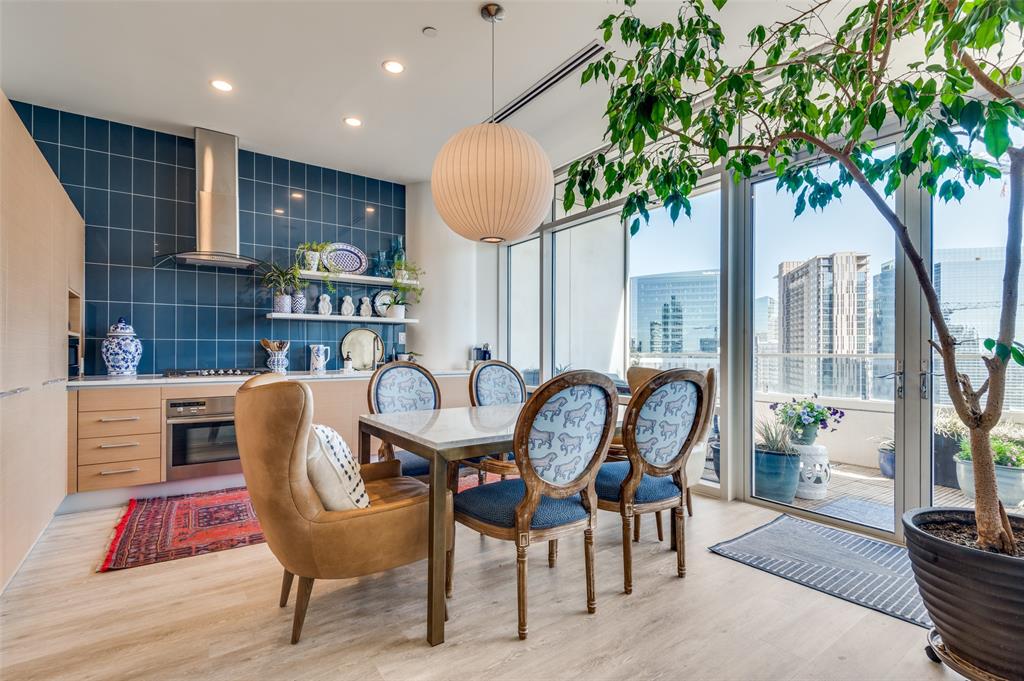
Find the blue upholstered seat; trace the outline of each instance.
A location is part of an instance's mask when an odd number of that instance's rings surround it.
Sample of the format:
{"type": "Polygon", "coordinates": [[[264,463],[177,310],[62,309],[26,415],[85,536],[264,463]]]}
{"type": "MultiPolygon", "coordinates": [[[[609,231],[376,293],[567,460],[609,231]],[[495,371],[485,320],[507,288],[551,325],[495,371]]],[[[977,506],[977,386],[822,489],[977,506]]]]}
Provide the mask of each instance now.
{"type": "MultiPolygon", "coordinates": [[[[503,527],[515,527],[515,508],[522,500],[525,494],[525,486],[521,479],[516,478],[474,487],[454,495],[454,510],[486,523],[503,527]]],[[[583,520],[589,516],[577,494],[563,499],[558,499],[542,496],[531,523],[531,529],[546,529],[583,520]]]]}
{"type": "Polygon", "coordinates": [[[428,460],[410,452],[403,450],[395,450],[395,458],[401,462],[402,468],[402,475],[412,477],[425,476],[429,475],[430,469],[430,465],[428,460]]]}
{"type": "MultiPolygon", "coordinates": [[[[599,499],[610,501],[619,501],[620,486],[629,473],[630,465],[628,461],[606,462],[601,467],[597,476],[595,486],[599,499]]],[[[640,504],[658,501],[680,496],[680,491],[671,476],[657,477],[645,473],[635,495],[635,503],[640,504]]]]}

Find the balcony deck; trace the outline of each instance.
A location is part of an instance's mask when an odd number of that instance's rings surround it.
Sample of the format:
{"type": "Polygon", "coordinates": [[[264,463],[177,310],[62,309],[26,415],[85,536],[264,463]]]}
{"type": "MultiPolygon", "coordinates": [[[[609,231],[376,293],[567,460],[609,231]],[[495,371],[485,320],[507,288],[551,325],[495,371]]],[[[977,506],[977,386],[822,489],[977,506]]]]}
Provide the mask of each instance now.
{"type": "MultiPolygon", "coordinates": [[[[853,501],[855,505],[846,507],[856,510],[858,502],[866,502],[865,508],[883,510],[887,508],[892,510],[894,503],[894,481],[883,476],[879,469],[834,461],[831,466],[832,474],[827,496],[820,500],[812,500],[796,498],[792,504],[798,508],[830,514],[827,507],[841,500],[853,501]]],[[[933,492],[933,504],[937,506],[971,507],[974,503],[959,489],[940,486],[935,486],[933,492]]],[[[847,511],[837,516],[870,525],[880,526],[880,522],[874,522],[868,517],[858,517],[858,513],[847,511]]],[[[704,478],[713,481],[717,480],[710,460],[705,470],[704,478]]],[[[890,522],[891,515],[884,520],[890,522]]],[[[891,529],[890,525],[881,529],[891,529]]]]}

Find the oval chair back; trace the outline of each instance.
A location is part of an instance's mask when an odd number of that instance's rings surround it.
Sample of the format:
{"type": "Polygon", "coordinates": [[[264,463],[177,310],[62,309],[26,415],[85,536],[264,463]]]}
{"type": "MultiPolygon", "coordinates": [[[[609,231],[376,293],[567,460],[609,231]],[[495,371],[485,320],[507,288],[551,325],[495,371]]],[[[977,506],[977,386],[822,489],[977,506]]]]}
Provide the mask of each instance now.
{"type": "MultiPolygon", "coordinates": [[[[685,464],[693,448],[699,441],[707,427],[709,411],[713,409],[714,377],[713,368],[706,373],[687,369],[673,369],[658,373],[645,382],[634,395],[627,408],[622,427],[623,442],[632,465],[631,478],[638,484],[643,472],[658,476],[677,474],[685,477],[685,464]]],[[[685,489],[685,481],[681,481],[681,489],[685,489]]]]}
{"type": "Polygon", "coordinates": [[[439,409],[441,405],[440,389],[433,375],[425,368],[415,363],[403,361],[394,361],[379,367],[371,377],[368,388],[368,402],[371,413],[378,414],[439,409]]]}
{"type": "Polygon", "coordinates": [[[598,372],[579,370],[563,373],[540,386],[530,397],[521,411],[514,434],[514,450],[516,462],[526,488],[524,500],[517,509],[517,520],[524,519],[527,527],[541,495],[557,498],[564,498],[585,489],[584,499],[592,513],[596,513],[595,476],[605,456],[614,430],[618,408],[617,391],[611,379],[598,372]]]}
{"type": "Polygon", "coordinates": [[[521,403],[526,400],[526,388],[524,380],[518,371],[508,363],[498,360],[487,360],[475,366],[470,376],[469,385],[470,401],[472,406],[487,406],[499,404],[510,404],[521,403]]]}

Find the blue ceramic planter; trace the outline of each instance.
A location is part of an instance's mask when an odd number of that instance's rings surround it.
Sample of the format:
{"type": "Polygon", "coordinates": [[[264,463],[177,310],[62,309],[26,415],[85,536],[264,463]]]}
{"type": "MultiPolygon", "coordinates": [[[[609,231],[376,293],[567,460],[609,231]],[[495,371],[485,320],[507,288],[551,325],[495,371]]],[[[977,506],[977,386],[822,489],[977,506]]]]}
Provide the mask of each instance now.
{"type": "Polygon", "coordinates": [[[758,497],[788,504],[793,502],[799,480],[800,466],[800,456],[760,450],[755,450],[755,469],[754,494],[758,497]]]}

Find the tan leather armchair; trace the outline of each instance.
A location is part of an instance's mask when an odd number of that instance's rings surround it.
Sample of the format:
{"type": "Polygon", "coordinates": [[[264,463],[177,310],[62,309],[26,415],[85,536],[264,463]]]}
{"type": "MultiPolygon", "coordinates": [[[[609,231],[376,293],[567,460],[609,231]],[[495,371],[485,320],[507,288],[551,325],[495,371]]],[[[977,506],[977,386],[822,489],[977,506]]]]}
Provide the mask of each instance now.
{"type": "Polygon", "coordinates": [[[307,444],[312,434],[313,400],[309,386],[272,375],[262,375],[248,380],[237,393],[235,414],[237,437],[244,478],[269,547],[284,569],[280,606],[286,605],[294,575],[300,576],[291,642],[299,640],[314,580],[351,578],[371,574],[427,558],[428,519],[428,487],[417,479],[401,476],[401,464],[397,460],[361,465],[361,473],[370,502],[369,508],[343,511],[326,511],[308,477],[306,465],[307,444]]]}

